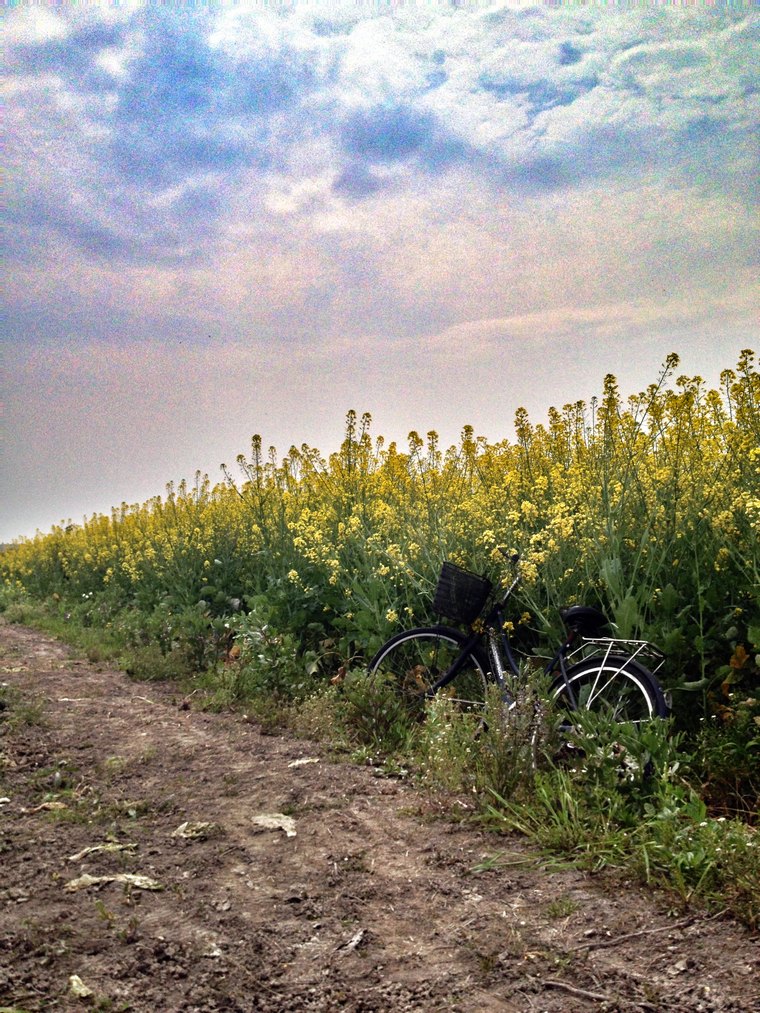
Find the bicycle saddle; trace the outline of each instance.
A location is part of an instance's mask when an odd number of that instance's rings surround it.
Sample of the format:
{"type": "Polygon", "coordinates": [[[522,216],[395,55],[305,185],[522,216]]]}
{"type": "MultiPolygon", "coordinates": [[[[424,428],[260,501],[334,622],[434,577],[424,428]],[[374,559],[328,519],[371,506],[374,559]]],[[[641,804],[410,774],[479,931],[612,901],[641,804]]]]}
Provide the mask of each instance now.
{"type": "Polygon", "coordinates": [[[568,629],[585,637],[591,637],[598,636],[602,629],[608,625],[608,620],[598,609],[588,606],[575,605],[560,609],[560,616],[563,622],[568,629]]]}

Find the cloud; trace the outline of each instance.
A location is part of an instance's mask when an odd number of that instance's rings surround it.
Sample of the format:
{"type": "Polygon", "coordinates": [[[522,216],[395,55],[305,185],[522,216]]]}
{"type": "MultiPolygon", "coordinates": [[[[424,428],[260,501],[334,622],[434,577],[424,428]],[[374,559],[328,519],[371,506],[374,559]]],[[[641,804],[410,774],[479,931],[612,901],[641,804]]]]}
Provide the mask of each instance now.
{"type": "Polygon", "coordinates": [[[456,38],[449,44],[447,64],[453,84],[439,89],[426,101],[481,157],[472,162],[505,189],[536,191],[570,187],[658,166],[688,186],[688,174],[705,153],[689,151],[697,131],[723,132],[730,145],[721,152],[719,171],[729,187],[734,164],[745,160],[741,150],[744,135],[758,129],[758,104],[747,91],[744,68],[760,59],[757,40],[745,15],[676,18],[682,39],[674,42],[673,17],[588,11],[578,12],[538,12],[531,19],[520,19],[515,12],[504,12],[486,45],[485,34],[472,28],[467,47],[458,48],[456,38]]]}
{"type": "Polygon", "coordinates": [[[99,59],[104,51],[120,46],[123,40],[123,26],[116,23],[101,23],[92,21],[68,31],[32,41],[11,41],[8,47],[9,67],[18,74],[30,77],[46,74],[57,74],[66,84],[79,92],[102,92],[110,90],[114,83],[113,76],[99,59]]]}
{"type": "MultiPolygon", "coordinates": [[[[551,250],[559,241],[542,222],[555,198],[580,208],[587,193],[603,189],[614,195],[662,176],[668,191],[695,195],[694,186],[721,186],[726,197],[751,202],[758,106],[748,67],[757,44],[749,19],[734,15],[678,18],[680,38],[673,40],[672,17],[632,12],[629,18],[593,10],[400,11],[392,15],[312,14],[297,8],[286,14],[251,14],[241,10],[191,16],[147,10],[120,15],[16,20],[11,16],[11,93],[9,128],[14,196],[8,252],[27,265],[55,250],[57,258],[112,265],[116,272],[188,270],[201,279],[207,262],[229,264],[231,291],[244,274],[263,301],[256,326],[304,333],[303,306],[310,306],[310,321],[328,322],[333,314],[366,312],[393,327],[417,313],[426,321],[447,313],[447,289],[468,303],[457,251],[461,235],[486,244],[484,256],[502,258],[494,267],[478,261],[479,277],[519,276],[518,292],[536,298],[536,287],[525,280],[531,257],[516,265],[509,232],[499,236],[481,224],[480,203],[498,221],[501,207],[524,204],[551,250]],[[368,290],[396,278],[398,263],[410,264],[420,249],[436,249],[430,276],[413,291],[398,279],[396,304],[368,290]],[[298,274],[281,295],[264,260],[298,274]],[[301,283],[307,261],[318,265],[323,279],[301,283]],[[334,295],[341,282],[363,295],[334,295]],[[419,222],[435,223],[421,236],[419,222]],[[250,275],[238,265],[249,257],[250,275]]],[[[525,251],[531,231],[508,214],[504,228],[516,230],[525,251]]]]}
{"type": "Polygon", "coordinates": [[[431,355],[453,364],[461,354],[462,345],[474,345],[484,357],[498,352],[511,344],[528,345],[535,354],[542,348],[549,349],[559,341],[585,341],[592,345],[598,342],[633,340],[658,332],[692,331],[719,317],[724,320],[731,316],[746,324],[752,311],[749,297],[741,306],[716,297],[697,305],[691,300],[665,298],[657,304],[647,300],[597,304],[586,308],[567,304],[544,310],[505,317],[461,322],[425,339],[424,346],[431,355]]]}
{"type": "Polygon", "coordinates": [[[342,149],[351,160],[338,177],[335,184],[336,192],[352,197],[359,198],[370,196],[403,178],[403,170],[440,173],[466,157],[469,147],[458,138],[448,133],[430,112],[410,105],[382,105],[352,111],[343,121],[339,130],[342,149]]]}
{"type": "Polygon", "coordinates": [[[233,11],[190,16],[147,9],[111,17],[11,18],[9,67],[16,83],[10,119],[12,159],[25,178],[15,210],[17,256],[48,243],[52,234],[89,256],[148,262],[154,258],[180,262],[207,254],[210,244],[224,239],[235,194],[247,193],[249,217],[265,220],[268,192],[290,174],[295,188],[304,171],[333,178],[326,195],[352,202],[396,196],[423,176],[434,186],[442,175],[470,165],[472,186],[492,186],[506,194],[552,193],[659,166],[684,178],[705,166],[749,199],[753,154],[749,138],[759,119],[749,66],[758,47],[748,19],[735,15],[678,19],[684,38],[672,40],[671,18],[633,13],[627,18],[596,11],[398,12],[395,16],[272,14],[233,11]]]}
{"type": "Polygon", "coordinates": [[[244,155],[245,147],[240,138],[230,138],[223,129],[225,111],[220,96],[226,83],[223,69],[214,59],[201,33],[194,27],[162,20],[147,31],[144,45],[128,67],[126,79],[119,88],[113,114],[109,117],[110,141],[107,151],[116,170],[124,177],[133,180],[137,177],[149,188],[159,189],[169,184],[175,185],[194,173],[233,168],[244,155]]]}
{"type": "Polygon", "coordinates": [[[334,190],[337,194],[352,198],[361,199],[377,194],[384,186],[384,180],[369,167],[357,162],[352,162],[347,165],[336,178],[334,185],[334,190]]]}
{"type": "MultiPolygon", "coordinates": [[[[133,16],[118,24],[77,24],[64,36],[13,44],[11,66],[16,79],[16,121],[11,123],[18,172],[28,159],[33,137],[38,143],[16,212],[16,222],[24,237],[16,251],[48,243],[52,233],[92,256],[119,256],[126,259],[161,257],[180,260],[199,255],[220,225],[225,193],[252,169],[263,174],[282,164],[277,152],[288,149],[277,137],[281,113],[297,107],[300,90],[308,90],[310,73],[304,61],[283,42],[274,50],[228,52],[220,44],[209,44],[210,21],[157,16],[148,12],[133,16]],[[51,142],[58,149],[47,157],[51,142]]],[[[255,37],[255,21],[248,32],[255,37]]]]}
{"type": "Polygon", "coordinates": [[[300,438],[327,448],[339,444],[346,407],[376,411],[379,428],[396,438],[427,425],[455,435],[464,421],[500,437],[519,402],[540,415],[547,403],[587,397],[619,366],[627,390],[648,383],[670,349],[691,351],[686,370],[718,374],[756,336],[756,189],[758,106],[756,21],[741,11],[603,10],[598,6],[324,5],[171,7],[131,5],[16,9],[6,18],[6,119],[10,226],[6,231],[7,345],[14,378],[9,400],[8,534],[32,524],[30,504],[41,503],[39,523],[156,493],[167,479],[231,460],[254,430],[282,447],[300,438]]]}

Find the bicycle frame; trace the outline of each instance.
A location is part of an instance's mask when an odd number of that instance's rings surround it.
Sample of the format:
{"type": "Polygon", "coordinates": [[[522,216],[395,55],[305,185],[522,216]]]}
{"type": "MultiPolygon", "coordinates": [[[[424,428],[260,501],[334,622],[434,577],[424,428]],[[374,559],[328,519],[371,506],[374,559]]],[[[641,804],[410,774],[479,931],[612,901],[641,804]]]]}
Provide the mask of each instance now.
{"type": "MultiPolygon", "coordinates": [[[[514,579],[502,597],[494,603],[488,613],[479,622],[483,628],[473,630],[456,658],[449,668],[427,691],[425,695],[432,698],[439,690],[453,681],[465,666],[468,657],[475,652],[481,640],[486,638],[488,659],[491,665],[491,674],[504,695],[511,694],[510,686],[520,674],[519,663],[512,650],[505,628],[505,612],[507,602],[520,581],[519,574],[514,579]]],[[[545,676],[559,671],[565,684],[568,697],[572,708],[578,708],[577,700],[567,677],[566,658],[577,637],[576,633],[571,630],[552,658],[547,663],[544,670],[545,676]]]]}

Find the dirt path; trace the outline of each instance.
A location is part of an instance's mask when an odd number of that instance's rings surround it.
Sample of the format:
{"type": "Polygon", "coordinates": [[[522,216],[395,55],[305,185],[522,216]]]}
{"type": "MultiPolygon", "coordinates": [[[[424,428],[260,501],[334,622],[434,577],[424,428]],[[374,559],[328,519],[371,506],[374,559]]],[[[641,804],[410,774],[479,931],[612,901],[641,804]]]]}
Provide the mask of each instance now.
{"type": "Polygon", "coordinates": [[[29,1010],[234,1011],[561,1011],[757,1011],[760,962],[756,939],[731,922],[669,912],[651,893],[569,870],[551,871],[518,840],[491,836],[435,818],[430,803],[409,784],[383,778],[371,769],[330,762],[318,744],[264,734],[240,717],[193,712],[169,684],[133,684],[123,674],[76,659],[66,647],[31,630],[0,624],[0,675],[6,706],[0,717],[0,1006],[29,1010]],[[257,826],[254,818],[277,812],[293,819],[295,833],[257,826]]]}

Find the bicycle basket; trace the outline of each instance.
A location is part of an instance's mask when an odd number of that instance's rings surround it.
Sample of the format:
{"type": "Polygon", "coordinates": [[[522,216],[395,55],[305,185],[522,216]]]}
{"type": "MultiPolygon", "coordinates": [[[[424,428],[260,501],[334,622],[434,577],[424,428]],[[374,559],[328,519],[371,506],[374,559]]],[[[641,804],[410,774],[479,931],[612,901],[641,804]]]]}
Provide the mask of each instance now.
{"type": "Polygon", "coordinates": [[[433,609],[438,615],[443,616],[463,625],[469,625],[475,620],[481,611],[492,588],[492,583],[487,579],[446,561],[442,567],[433,603],[433,609]]]}

